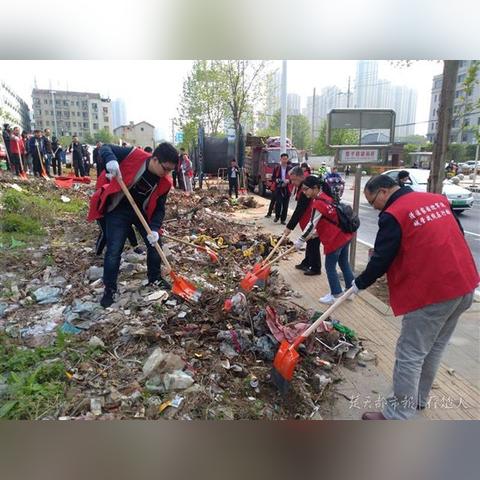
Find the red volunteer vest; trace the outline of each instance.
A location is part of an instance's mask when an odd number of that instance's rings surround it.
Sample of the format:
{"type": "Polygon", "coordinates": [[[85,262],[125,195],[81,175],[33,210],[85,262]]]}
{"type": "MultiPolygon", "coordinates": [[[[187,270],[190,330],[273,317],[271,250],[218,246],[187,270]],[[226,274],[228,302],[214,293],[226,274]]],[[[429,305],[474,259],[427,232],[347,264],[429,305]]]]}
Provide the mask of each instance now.
{"type": "MultiPolygon", "coordinates": [[[[105,169],[98,179],[96,185],[96,190],[90,200],[90,206],[87,220],[92,221],[97,220],[103,216],[105,212],[108,198],[112,195],[121,191],[121,188],[116,179],[109,180],[106,176],[107,173],[105,169]]],[[[120,168],[124,182],[129,188],[132,184],[140,168],[151,155],[147,152],[140,149],[134,148],[124,160],[120,164],[120,168]]],[[[157,204],[157,200],[162,196],[168,193],[172,185],[172,181],[169,175],[164,177],[160,177],[156,187],[153,191],[148,200],[145,210],[147,220],[149,223],[157,204]]]]}
{"type": "Polygon", "coordinates": [[[352,234],[343,232],[336,224],[338,224],[338,218],[336,210],[334,206],[330,205],[334,200],[323,192],[313,201],[313,209],[315,209],[321,213],[322,217],[316,226],[317,233],[324,247],[324,251],[325,255],[332,253],[342,247],[351,240],[352,234]],[[336,222],[334,224],[330,222],[336,222]],[[326,218],[330,220],[329,222],[326,218]]]}
{"type": "Polygon", "coordinates": [[[432,304],[448,301],[471,292],[476,288],[479,282],[479,276],[470,250],[454,217],[446,197],[437,194],[412,192],[396,199],[385,211],[394,216],[401,228],[402,236],[400,249],[387,273],[391,307],[395,315],[401,315],[432,304]]]}

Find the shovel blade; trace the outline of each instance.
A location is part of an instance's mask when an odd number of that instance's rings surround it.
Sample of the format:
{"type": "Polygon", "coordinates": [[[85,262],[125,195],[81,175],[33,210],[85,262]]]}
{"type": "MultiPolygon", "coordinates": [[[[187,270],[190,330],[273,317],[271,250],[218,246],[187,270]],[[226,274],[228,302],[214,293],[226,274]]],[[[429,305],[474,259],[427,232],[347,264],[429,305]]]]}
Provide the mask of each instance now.
{"type": "Polygon", "coordinates": [[[284,380],[289,381],[293,378],[293,376],[296,366],[300,359],[300,357],[296,349],[290,347],[292,346],[287,340],[283,340],[277,353],[274,360],[274,368],[280,375],[284,380]]]}
{"type": "Polygon", "coordinates": [[[247,292],[251,291],[259,279],[253,272],[248,272],[245,277],[244,277],[240,283],[240,288],[246,292],[247,292]]]}
{"type": "Polygon", "coordinates": [[[178,275],[171,271],[171,276],[173,280],[172,293],[181,297],[187,300],[198,302],[201,296],[201,292],[190,282],[184,278],[178,275]]]}

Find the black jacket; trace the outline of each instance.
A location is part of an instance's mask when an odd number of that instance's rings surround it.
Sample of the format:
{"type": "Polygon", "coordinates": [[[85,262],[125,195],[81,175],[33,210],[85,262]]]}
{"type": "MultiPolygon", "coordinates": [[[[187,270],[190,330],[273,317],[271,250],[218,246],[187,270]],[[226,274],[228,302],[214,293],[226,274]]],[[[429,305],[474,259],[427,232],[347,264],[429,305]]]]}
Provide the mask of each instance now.
{"type": "MultiPolygon", "coordinates": [[[[359,289],[363,289],[367,288],[386,273],[394,260],[397,254],[401,244],[402,234],[400,225],[394,217],[389,213],[385,212],[388,207],[399,198],[414,191],[409,187],[405,186],[393,193],[386,203],[384,209],[380,212],[378,224],[379,228],[375,241],[374,252],[365,269],[354,281],[359,289]]],[[[463,234],[463,229],[457,217],[454,215],[460,228],[463,234]]]]}
{"type": "MultiPolygon", "coordinates": [[[[271,179],[272,183],[276,183],[276,191],[281,189],[282,194],[289,194],[288,187],[288,185],[285,185],[281,180],[281,164],[277,164],[274,168],[271,179]]],[[[289,165],[287,165],[286,170],[287,174],[289,172],[292,167],[289,165]]]]}
{"type": "Polygon", "coordinates": [[[73,149],[73,160],[79,162],[83,161],[83,148],[81,144],[79,142],[75,143],[72,142],[69,147],[69,152],[72,152],[73,149]]]}
{"type": "Polygon", "coordinates": [[[294,230],[303,215],[307,209],[309,205],[312,200],[310,199],[302,192],[299,197],[296,207],[286,227],[286,228],[290,230],[294,230]]]}

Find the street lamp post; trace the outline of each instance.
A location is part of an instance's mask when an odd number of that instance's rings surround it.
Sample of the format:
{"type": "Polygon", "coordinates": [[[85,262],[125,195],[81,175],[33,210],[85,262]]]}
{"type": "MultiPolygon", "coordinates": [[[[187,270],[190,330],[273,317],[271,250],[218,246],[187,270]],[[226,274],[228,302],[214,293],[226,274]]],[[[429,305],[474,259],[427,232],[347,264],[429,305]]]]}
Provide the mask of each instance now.
{"type": "Polygon", "coordinates": [[[51,93],[52,101],[53,108],[54,120],[55,136],[58,136],[57,124],[56,109],[55,102],[55,98],[54,96],[56,92],[52,90],[49,92],[51,93]]]}
{"type": "Polygon", "coordinates": [[[475,162],[474,166],[473,179],[472,186],[476,186],[476,179],[477,171],[479,156],[479,143],[477,143],[476,149],[475,162]]]}

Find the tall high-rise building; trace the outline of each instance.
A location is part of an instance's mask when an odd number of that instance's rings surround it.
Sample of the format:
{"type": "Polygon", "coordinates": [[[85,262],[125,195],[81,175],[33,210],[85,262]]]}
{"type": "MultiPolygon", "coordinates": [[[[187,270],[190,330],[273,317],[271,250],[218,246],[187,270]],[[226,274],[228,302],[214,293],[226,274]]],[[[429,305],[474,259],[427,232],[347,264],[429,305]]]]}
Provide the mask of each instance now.
{"type": "Polygon", "coordinates": [[[377,61],[358,61],[355,82],[354,108],[383,108],[395,110],[396,118],[395,140],[400,141],[408,135],[413,135],[415,130],[415,120],[416,112],[417,94],[415,90],[405,86],[401,86],[393,85],[390,81],[379,78],[377,61]]]}
{"type": "Polygon", "coordinates": [[[87,134],[93,135],[98,132],[105,129],[112,133],[111,99],[102,97],[97,93],[34,89],[32,93],[33,115],[34,127],[40,129],[50,128],[54,134],[71,136],[76,135],[82,138],[87,134]]]}
{"type": "MultiPolygon", "coordinates": [[[[462,104],[464,103],[463,95],[464,89],[463,83],[473,60],[465,60],[460,62],[456,83],[454,106],[454,110],[450,138],[450,142],[465,143],[476,143],[476,138],[474,134],[468,127],[471,126],[480,126],[480,112],[476,108],[465,117],[459,117],[463,112],[462,104]]],[[[434,141],[438,127],[438,111],[440,104],[440,100],[443,77],[441,74],[433,77],[427,137],[429,141],[434,141]]],[[[474,87],[471,95],[468,99],[469,103],[476,104],[480,99],[480,72],[478,72],[476,78],[477,82],[474,87]]]]}
{"type": "Polygon", "coordinates": [[[0,79],[0,126],[6,123],[10,124],[10,126],[19,126],[22,130],[29,131],[31,127],[30,114],[30,110],[26,102],[4,81],[0,79]]]}
{"type": "Polygon", "coordinates": [[[266,89],[265,102],[265,112],[267,116],[271,116],[275,114],[280,108],[280,102],[281,80],[281,71],[277,69],[273,72],[267,74],[265,85],[266,89]]]}
{"type": "Polygon", "coordinates": [[[121,98],[117,98],[111,102],[112,110],[112,125],[113,129],[118,127],[127,123],[127,114],[125,101],[121,98]]]}
{"type": "Polygon", "coordinates": [[[301,99],[300,95],[293,93],[288,93],[287,98],[287,115],[300,115],[301,111],[301,99]]]}

